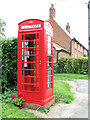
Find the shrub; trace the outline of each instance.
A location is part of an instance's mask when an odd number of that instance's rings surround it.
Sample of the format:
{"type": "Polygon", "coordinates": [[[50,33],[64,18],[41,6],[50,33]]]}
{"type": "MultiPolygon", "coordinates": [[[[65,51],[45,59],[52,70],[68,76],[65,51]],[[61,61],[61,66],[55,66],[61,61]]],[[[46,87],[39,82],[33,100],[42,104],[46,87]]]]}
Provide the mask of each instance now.
{"type": "Polygon", "coordinates": [[[7,91],[9,92],[4,92],[2,95],[2,100],[1,98],[2,102],[3,102],[7,104],[7,103],[11,103],[12,100],[11,97],[12,94],[15,94],[17,98],[17,91],[7,91]]]}
{"type": "Polygon", "coordinates": [[[76,58],[70,57],[63,57],[59,59],[59,65],[60,69],[59,67],[60,71],[61,72],[63,72],[66,73],[64,72],[69,73],[74,73],[87,74],[88,72],[88,57],[80,57],[76,58]]]}
{"type": "Polygon", "coordinates": [[[2,55],[1,53],[2,59],[2,92],[3,92],[9,88],[9,86],[12,90],[13,88],[16,89],[15,86],[16,86],[17,76],[17,38],[9,38],[7,39],[3,39],[2,42],[2,55]]]}
{"type": "Polygon", "coordinates": [[[59,73],[60,71],[59,72],[60,68],[59,70],[59,65],[55,63],[53,65],[54,72],[59,73]]]}
{"type": "Polygon", "coordinates": [[[67,60],[67,62],[64,67],[66,73],[72,73],[73,72],[72,61],[67,60]]]}

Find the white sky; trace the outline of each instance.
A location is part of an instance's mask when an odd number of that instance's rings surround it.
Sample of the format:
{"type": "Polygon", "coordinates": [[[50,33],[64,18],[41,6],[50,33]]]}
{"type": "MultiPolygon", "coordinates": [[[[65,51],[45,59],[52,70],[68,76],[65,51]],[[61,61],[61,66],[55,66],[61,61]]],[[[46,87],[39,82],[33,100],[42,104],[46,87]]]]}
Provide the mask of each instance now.
{"type": "Polygon", "coordinates": [[[7,22],[6,31],[6,37],[17,37],[18,35],[18,23],[24,20],[29,19],[37,19],[48,20],[49,18],[49,9],[51,5],[51,3],[53,3],[55,7],[56,11],[56,18],[65,29],[66,27],[67,22],[69,22],[71,31],[71,35],[74,37],[82,44],[87,48],[88,48],[88,9],[86,4],[84,3],[88,3],[88,0],[0,0],[0,16],[3,20],[7,22]]]}

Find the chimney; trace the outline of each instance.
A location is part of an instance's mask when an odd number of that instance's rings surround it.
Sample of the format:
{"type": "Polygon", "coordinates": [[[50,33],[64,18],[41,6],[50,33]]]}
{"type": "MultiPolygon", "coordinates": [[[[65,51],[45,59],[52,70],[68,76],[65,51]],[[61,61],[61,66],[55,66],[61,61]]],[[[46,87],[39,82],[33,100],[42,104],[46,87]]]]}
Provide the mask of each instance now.
{"type": "Polygon", "coordinates": [[[49,18],[52,18],[53,20],[53,16],[55,19],[55,9],[53,4],[51,4],[51,6],[49,10],[49,18]]]}
{"type": "Polygon", "coordinates": [[[66,28],[66,29],[70,34],[70,28],[69,23],[67,23],[66,28]]]}

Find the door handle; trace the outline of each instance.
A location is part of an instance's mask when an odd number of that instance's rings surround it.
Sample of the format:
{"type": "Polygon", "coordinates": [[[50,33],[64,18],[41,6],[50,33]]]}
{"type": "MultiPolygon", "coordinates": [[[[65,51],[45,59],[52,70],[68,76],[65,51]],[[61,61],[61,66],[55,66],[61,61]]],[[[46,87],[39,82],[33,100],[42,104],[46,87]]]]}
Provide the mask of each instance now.
{"type": "Polygon", "coordinates": [[[39,64],[41,64],[41,60],[40,59],[39,64]]]}

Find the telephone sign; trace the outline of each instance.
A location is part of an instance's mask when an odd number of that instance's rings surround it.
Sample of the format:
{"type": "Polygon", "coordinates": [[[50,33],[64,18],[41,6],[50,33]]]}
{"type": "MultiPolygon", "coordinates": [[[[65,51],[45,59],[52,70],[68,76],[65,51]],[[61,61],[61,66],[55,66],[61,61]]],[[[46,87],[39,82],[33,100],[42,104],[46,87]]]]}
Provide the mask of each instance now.
{"type": "Polygon", "coordinates": [[[41,26],[41,24],[37,24],[33,25],[25,25],[21,26],[21,29],[34,28],[42,27],[41,26]]]}

